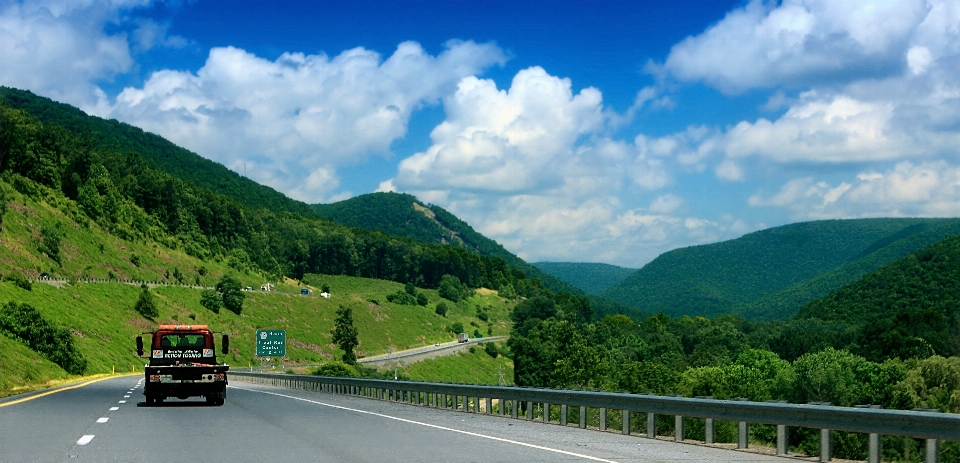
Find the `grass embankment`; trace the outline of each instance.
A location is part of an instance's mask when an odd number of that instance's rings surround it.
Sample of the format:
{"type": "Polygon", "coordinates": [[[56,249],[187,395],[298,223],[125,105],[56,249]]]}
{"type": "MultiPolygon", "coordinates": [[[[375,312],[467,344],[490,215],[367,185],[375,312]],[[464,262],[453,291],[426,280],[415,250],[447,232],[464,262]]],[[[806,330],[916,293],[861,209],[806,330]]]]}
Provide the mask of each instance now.
{"type": "MultiPolygon", "coordinates": [[[[199,305],[201,291],[190,287],[160,286],[151,290],[160,314],[155,320],[147,320],[133,310],[140,293],[139,286],[117,282],[67,284],[60,288],[36,282],[30,292],[7,281],[0,283],[0,305],[13,301],[32,305],[47,320],[70,331],[80,352],[88,361],[86,375],[143,369],[144,359],[136,357],[133,337],[154,329],[158,323],[208,324],[213,330],[231,334],[231,352],[222,359],[235,366],[256,365],[254,336],[257,329],[283,329],[287,331],[287,358],[270,360],[283,364],[317,363],[339,357],[340,352],[330,339],[337,308],[342,304],[352,307],[360,341],[358,355],[375,355],[455,339],[451,326],[459,322],[471,336],[476,329],[484,335],[506,335],[509,330],[509,313],[515,303],[498,297],[494,292],[481,290],[473,297],[455,304],[445,301],[449,308],[445,318],[434,312],[441,299],[436,290],[419,290],[429,298],[427,307],[392,304],[385,297],[404,288],[395,282],[342,276],[310,275],[304,279],[314,294],[301,296],[299,282],[288,280],[279,283],[257,273],[246,271],[232,258],[202,260],[150,240],[129,241],[110,235],[75,211],[76,204],[66,198],[49,196],[36,201],[7,189],[8,206],[0,232],[0,274],[15,272],[34,277],[44,271],[56,277],[116,278],[178,283],[174,275],[180,273],[182,283],[212,286],[226,273],[238,278],[244,286],[258,287],[268,281],[277,285],[277,292],[247,292],[241,316],[225,310],[216,315],[199,305]],[[61,265],[40,251],[43,227],[59,229],[61,265]],[[318,297],[322,284],[330,285],[332,298],[318,297]],[[481,321],[477,312],[485,313],[489,321],[481,321]]],[[[66,372],[17,342],[0,335],[0,395],[25,387],[69,377],[66,372]]]]}
{"type": "Polygon", "coordinates": [[[468,384],[497,385],[513,385],[513,361],[502,355],[495,358],[486,353],[482,347],[476,346],[473,352],[463,352],[452,355],[423,361],[398,368],[398,373],[414,381],[442,382],[468,384]]]}

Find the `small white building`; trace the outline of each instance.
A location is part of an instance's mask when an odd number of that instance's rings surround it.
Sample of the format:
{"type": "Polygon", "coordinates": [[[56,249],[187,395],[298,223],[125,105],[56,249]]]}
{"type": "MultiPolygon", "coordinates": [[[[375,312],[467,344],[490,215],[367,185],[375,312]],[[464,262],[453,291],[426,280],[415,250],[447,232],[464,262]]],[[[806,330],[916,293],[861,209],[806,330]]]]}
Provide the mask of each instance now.
{"type": "Polygon", "coordinates": [[[261,290],[264,291],[273,291],[275,288],[274,284],[266,283],[262,285],[261,286],[261,290]]]}
{"type": "Polygon", "coordinates": [[[329,298],[331,297],[330,293],[326,292],[319,293],[322,298],[329,298]]]}

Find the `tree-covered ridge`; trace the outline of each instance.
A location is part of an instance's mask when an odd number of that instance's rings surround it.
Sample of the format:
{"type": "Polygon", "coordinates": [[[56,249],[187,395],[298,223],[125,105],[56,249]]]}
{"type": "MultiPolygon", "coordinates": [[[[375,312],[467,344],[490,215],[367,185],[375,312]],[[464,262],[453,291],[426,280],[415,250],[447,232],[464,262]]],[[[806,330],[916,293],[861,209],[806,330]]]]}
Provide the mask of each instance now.
{"type": "Polygon", "coordinates": [[[532,265],[573,285],[592,295],[599,295],[636,272],[638,269],[627,268],[601,263],[546,262],[537,262],[532,265]]]}
{"type": "Polygon", "coordinates": [[[136,153],[119,154],[98,149],[90,137],[76,135],[61,127],[42,124],[24,111],[0,106],[0,176],[23,195],[40,198],[50,193],[76,201],[70,212],[78,223],[94,221],[104,229],[124,239],[155,241],[202,259],[217,257],[227,259],[236,269],[254,269],[275,277],[286,276],[299,279],[306,273],[360,276],[402,282],[413,282],[422,287],[436,288],[444,275],[453,275],[470,287],[488,287],[496,289],[509,284],[520,294],[538,290],[539,282],[526,280],[524,273],[512,270],[504,259],[476,255],[458,247],[426,244],[349,227],[293,213],[245,206],[234,200],[152,168],[136,153]]]}
{"type": "Polygon", "coordinates": [[[820,221],[793,224],[752,233],[737,239],[714,244],[691,247],[665,253],[617,285],[604,292],[603,296],[650,313],[663,312],[671,316],[692,315],[714,316],[726,313],[736,313],[756,320],[789,318],[807,302],[823,296],[871,271],[951,234],[960,233],[960,219],[888,218],[820,221]]]}
{"type": "Polygon", "coordinates": [[[318,216],[347,226],[385,233],[389,235],[407,237],[423,243],[450,244],[466,247],[474,253],[478,250],[469,247],[452,231],[445,228],[435,219],[433,214],[412,195],[387,192],[379,192],[358,196],[331,204],[315,204],[311,206],[318,216]]]}
{"type": "Polygon", "coordinates": [[[580,289],[560,279],[529,264],[505,249],[498,243],[477,232],[468,224],[439,206],[423,204],[412,195],[395,193],[372,193],[330,204],[316,204],[311,206],[318,215],[344,225],[412,239],[426,244],[447,244],[460,247],[477,254],[503,259],[511,267],[521,270],[529,278],[536,278],[542,281],[544,287],[556,292],[583,293],[580,289]]]}
{"type": "Polygon", "coordinates": [[[88,115],[78,108],[42,97],[26,91],[0,86],[0,102],[9,108],[20,109],[28,113],[44,125],[62,127],[73,134],[84,138],[84,142],[90,149],[118,153],[138,153],[148,167],[184,181],[191,182],[200,187],[228,197],[246,206],[254,208],[266,208],[276,212],[292,212],[309,216],[313,212],[307,204],[289,198],[274,189],[257,183],[230,170],[218,163],[209,160],[176,145],[161,137],[125,123],[88,115]]]}

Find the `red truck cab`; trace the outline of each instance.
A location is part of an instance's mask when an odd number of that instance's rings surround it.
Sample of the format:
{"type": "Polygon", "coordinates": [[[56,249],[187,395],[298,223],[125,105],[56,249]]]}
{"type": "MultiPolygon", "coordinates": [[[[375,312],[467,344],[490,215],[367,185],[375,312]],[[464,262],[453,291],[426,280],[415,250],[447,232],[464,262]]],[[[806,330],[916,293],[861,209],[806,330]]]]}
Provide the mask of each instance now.
{"type": "MultiPolygon", "coordinates": [[[[149,363],[145,366],[145,384],[144,393],[148,405],[161,404],[168,396],[183,399],[193,396],[203,396],[209,404],[221,405],[225,402],[226,393],[228,364],[217,363],[213,332],[208,329],[207,325],[183,325],[161,324],[152,335],[150,347],[149,363]]],[[[136,336],[137,354],[144,357],[144,347],[142,337],[136,336]]],[[[229,337],[224,333],[221,344],[223,354],[229,353],[229,337]]]]}

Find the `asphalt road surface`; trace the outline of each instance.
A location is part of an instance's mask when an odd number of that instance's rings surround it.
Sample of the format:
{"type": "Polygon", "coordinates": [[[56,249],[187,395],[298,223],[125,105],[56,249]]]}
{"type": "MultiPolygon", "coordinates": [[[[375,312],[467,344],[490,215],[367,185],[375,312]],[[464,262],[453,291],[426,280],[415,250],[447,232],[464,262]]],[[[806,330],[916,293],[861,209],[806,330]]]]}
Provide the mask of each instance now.
{"type": "Polygon", "coordinates": [[[778,457],[693,445],[516,420],[510,418],[440,410],[417,406],[321,393],[289,390],[233,381],[224,406],[207,406],[200,397],[188,400],[169,399],[162,407],[147,407],[143,400],[141,376],[128,376],[99,381],[27,399],[17,396],[0,401],[0,462],[259,462],[593,462],[664,462],[668,461],[725,462],[788,462],[778,457]]]}

